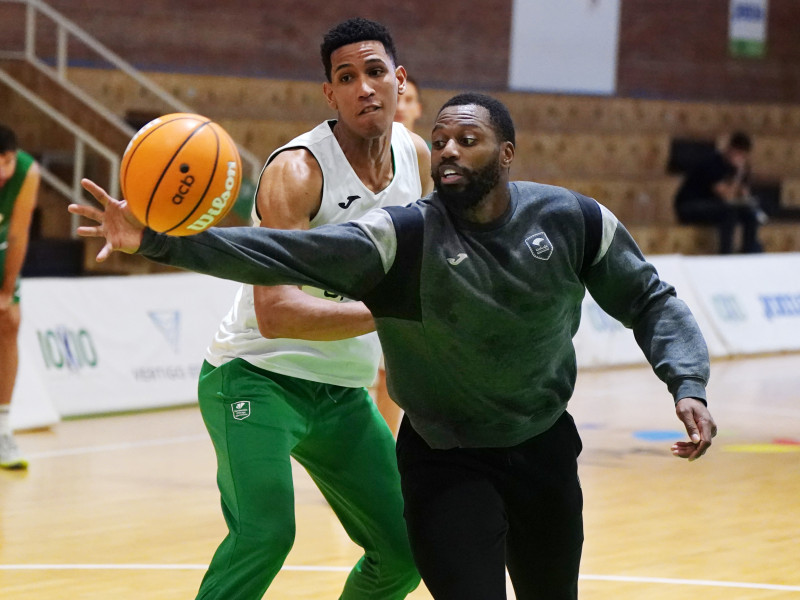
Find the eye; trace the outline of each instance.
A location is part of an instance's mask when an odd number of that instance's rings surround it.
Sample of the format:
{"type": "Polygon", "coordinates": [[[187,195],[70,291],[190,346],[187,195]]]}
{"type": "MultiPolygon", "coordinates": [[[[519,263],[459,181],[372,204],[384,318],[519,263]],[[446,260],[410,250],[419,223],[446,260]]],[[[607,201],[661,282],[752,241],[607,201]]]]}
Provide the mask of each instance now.
{"type": "Polygon", "coordinates": [[[339,81],[342,83],[346,83],[352,80],[352,76],[349,74],[343,74],[339,77],[339,81]]]}
{"type": "Polygon", "coordinates": [[[433,140],[431,144],[432,148],[433,149],[440,150],[444,148],[446,144],[446,140],[443,140],[439,139],[437,140],[433,140]]]}
{"type": "Polygon", "coordinates": [[[472,146],[476,144],[478,140],[474,137],[470,136],[466,136],[462,138],[461,137],[460,143],[465,146],[472,146]]]}

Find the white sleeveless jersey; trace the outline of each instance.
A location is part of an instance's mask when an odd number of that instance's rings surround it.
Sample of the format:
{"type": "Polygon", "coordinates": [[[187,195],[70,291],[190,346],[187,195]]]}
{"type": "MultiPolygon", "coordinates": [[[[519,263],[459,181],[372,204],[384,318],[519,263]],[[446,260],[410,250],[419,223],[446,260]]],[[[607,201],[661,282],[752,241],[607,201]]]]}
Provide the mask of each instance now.
{"type": "MultiPolygon", "coordinates": [[[[349,387],[366,387],[372,385],[376,377],[381,351],[376,333],[335,341],[314,341],[295,339],[266,339],[260,335],[255,314],[252,285],[243,285],[238,291],[231,309],[222,322],[204,357],[210,364],[218,366],[238,357],[269,371],[317,382],[349,387]]],[[[320,209],[310,223],[310,227],[347,222],[359,218],[373,208],[407,204],[420,198],[422,192],[416,151],[408,130],[398,122],[393,124],[391,145],[394,164],[394,175],[390,184],[379,193],[372,193],[354,172],[332,132],[333,121],[327,121],[271,153],[265,168],[280,151],[304,147],[313,154],[322,169],[323,187],[320,209]]],[[[315,288],[303,287],[306,293],[336,301],[350,301],[315,288]]]]}

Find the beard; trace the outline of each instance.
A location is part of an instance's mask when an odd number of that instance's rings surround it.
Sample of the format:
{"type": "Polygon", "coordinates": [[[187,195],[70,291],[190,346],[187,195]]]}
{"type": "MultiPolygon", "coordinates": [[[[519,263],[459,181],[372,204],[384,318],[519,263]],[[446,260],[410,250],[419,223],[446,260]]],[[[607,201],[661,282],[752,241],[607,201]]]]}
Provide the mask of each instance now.
{"type": "Polygon", "coordinates": [[[463,176],[467,182],[458,186],[450,185],[442,185],[441,177],[437,172],[432,174],[436,192],[447,207],[457,212],[463,212],[478,205],[500,181],[500,166],[497,160],[492,160],[484,167],[476,171],[472,170],[464,170],[463,176]]]}

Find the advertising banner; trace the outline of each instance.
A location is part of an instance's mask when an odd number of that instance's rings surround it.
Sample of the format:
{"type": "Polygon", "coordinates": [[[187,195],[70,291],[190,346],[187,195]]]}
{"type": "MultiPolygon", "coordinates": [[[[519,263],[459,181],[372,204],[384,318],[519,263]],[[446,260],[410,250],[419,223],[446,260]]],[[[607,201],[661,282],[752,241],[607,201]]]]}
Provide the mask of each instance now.
{"type": "MultiPolygon", "coordinates": [[[[140,276],[25,279],[22,288],[23,320],[20,333],[21,354],[29,377],[34,373],[58,413],[67,416],[167,406],[196,401],[196,385],[204,351],[216,330],[219,321],[231,305],[238,284],[189,273],[140,276]]],[[[20,394],[30,388],[20,383],[20,394]]],[[[31,401],[22,397],[20,403],[31,401]]]]}
{"type": "Polygon", "coordinates": [[[732,56],[753,57],[761,57],[765,55],[767,23],[768,0],[730,0],[729,52],[732,56]]]}
{"type": "Polygon", "coordinates": [[[700,306],[725,346],[727,354],[731,355],[800,350],[800,254],[793,253],[733,256],[685,257],[686,273],[700,306]]]}
{"type": "MultiPolygon", "coordinates": [[[[581,325],[574,339],[579,367],[616,366],[646,364],[646,360],[631,331],[603,311],[588,293],[583,302],[581,325]]],[[[691,283],[686,276],[684,269],[686,257],[678,255],[648,256],[649,261],[655,266],[661,279],[674,287],[679,298],[685,302],[692,312],[706,340],[711,357],[723,356],[726,352],[726,348],[719,338],[713,325],[706,316],[701,304],[694,294],[691,283]]]]}
{"type": "MultiPolygon", "coordinates": [[[[12,408],[12,424],[16,429],[46,426],[57,422],[60,416],[75,416],[195,403],[197,379],[205,349],[230,307],[239,284],[196,274],[174,274],[118,277],[24,279],[22,283],[22,324],[20,334],[20,365],[12,408]]],[[[693,257],[676,256],[648,256],[663,280],[673,285],[694,314],[705,337],[712,357],[800,350],[800,253],[693,257]]],[[[605,313],[587,293],[582,306],[582,322],[574,339],[579,367],[638,365],[647,363],[631,332],[605,313]]]]}

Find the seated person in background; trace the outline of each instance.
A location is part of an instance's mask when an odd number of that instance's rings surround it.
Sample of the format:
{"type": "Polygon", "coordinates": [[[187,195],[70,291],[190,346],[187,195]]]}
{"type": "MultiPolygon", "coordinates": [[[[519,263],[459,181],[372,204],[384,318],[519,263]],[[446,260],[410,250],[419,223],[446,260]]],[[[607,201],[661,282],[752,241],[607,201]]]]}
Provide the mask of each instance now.
{"type": "Polygon", "coordinates": [[[724,151],[717,151],[690,171],[676,194],[675,207],[679,223],[717,225],[719,232],[719,253],[732,254],[734,232],[737,225],[743,225],[741,252],[746,253],[762,252],[762,248],[757,235],[758,225],[766,221],[766,216],[749,190],[751,139],[746,133],[737,132],[732,134],[724,151]]]}

